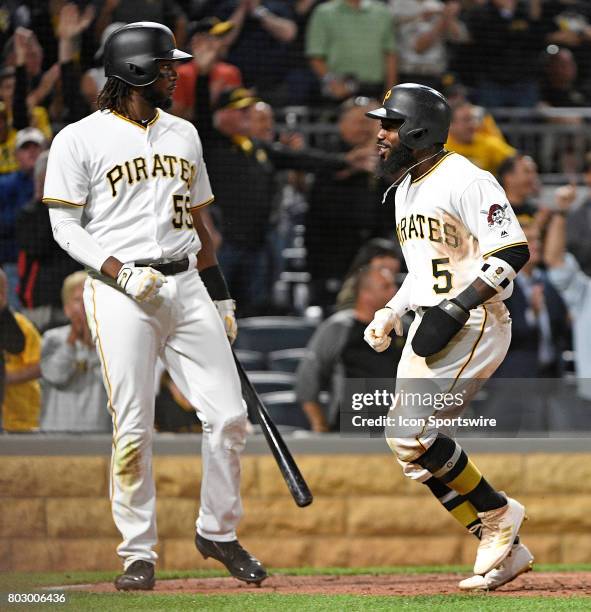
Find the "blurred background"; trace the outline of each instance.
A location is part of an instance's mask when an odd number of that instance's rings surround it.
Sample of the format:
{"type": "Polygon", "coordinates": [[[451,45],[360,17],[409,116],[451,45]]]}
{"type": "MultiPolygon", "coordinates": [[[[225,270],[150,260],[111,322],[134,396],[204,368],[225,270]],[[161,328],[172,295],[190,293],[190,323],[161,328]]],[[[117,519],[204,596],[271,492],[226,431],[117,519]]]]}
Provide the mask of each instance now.
{"type": "MultiPolygon", "coordinates": [[[[108,431],[99,367],[90,342],[80,295],[84,277],[80,267],[53,242],[46,209],[40,202],[49,145],[58,130],[96,110],[96,97],[106,80],[101,62],[106,37],[126,22],[148,20],[164,23],[174,31],[178,46],[193,54],[193,61],[180,65],[172,112],[194,123],[199,131],[216,200],[210,209],[219,259],[236,302],[241,326],[236,348],[280,425],[320,432],[337,430],[345,379],[392,378],[405,340],[399,338],[385,354],[375,355],[362,341],[362,331],[374,312],[393,295],[404,278],[405,267],[395,235],[394,210],[380,202],[387,184],[375,177],[377,123],[365,117],[394,83],[421,82],[445,93],[454,112],[447,146],[497,176],[527,233],[533,255],[507,303],[513,318],[513,343],[498,377],[553,379],[552,391],[533,398],[526,409],[535,417],[511,418],[511,430],[574,430],[589,427],[590,312],[585,303],[591,260],[588,232],[591,225],[591,5],[578,0],[80,0],[75,2],[34,0],[0,3],[0,306],[11,310],[26,338],[24,351],[5,353],[2,426],[5,431],[108,431]],[[569,412],[555,410],[563,394],[568,397],[569,412]]],[[[160,431],[199,431],[199,421],[166,372],[160,371],[155,424],[160,431]]],[[[493,408],[514,415],[516,406],[504,400],[493,408]]]]}
{"type": "MultiPolygon", "coordinates": [[[[365,117],[394,83],[415,82],[435,87],[446,95],[454,112],[447,149],[460,153],[498,177],[529,238],[531,257],[507,303],[513,319],[513,341],[504,365],[469,410],[499,419],[501,440],[477,440],[466,447],[497,487],[525,494],[533,524],[527,542],[543,561],[591,561],[588,535],[591,497],[587,439],[591,430],[591,322],[591,2],[573,0],[60,0],[0,1],[0,342],[1,464],[0,569],[101,569],[115,567],[116,536],[106,500],[111,429],[99,364],[90,337],[81,296],[86,273],[53,240],[46,207],[41,202],[48,147],[61,128],[96,110],[96,97],[106,80],[101,62],[106,38],[122,24],[145,19],[166,24],[194,60],[180,66],[172,112],[197,125],[216,201],[210,208],[218,256],[238,308],[239,332],[235,349],[272,415],[298,454],[317,499],[305,512],[293,508],[284,487],[253,422],[243,470],[246,517],[241,534],[273,566],[468,562],[473,548],[448,519],[425,503],[423,520],[415,520],[419,506],[410,496],[423,494],[401,477],[383,440],[352,440],[339,433],[348,380],[362,380],[369,391],[375,379],[393,379],[405,338],[397,338],[385,353],[375,354],[361,339],[364,327],[397,290],[407,271],[395,235],[394,209],[380,203],[386,184],[375,177],[377,123],[365,117]],[[15,323],[21,331],[21,342],[10,341],[15,323]]],[[[198,485],[198,417],[163,368],[159,365],[155,418],[161,560],[167,568],[193,568],[199,562],[186,535],[192,531],[198,485]]]]}

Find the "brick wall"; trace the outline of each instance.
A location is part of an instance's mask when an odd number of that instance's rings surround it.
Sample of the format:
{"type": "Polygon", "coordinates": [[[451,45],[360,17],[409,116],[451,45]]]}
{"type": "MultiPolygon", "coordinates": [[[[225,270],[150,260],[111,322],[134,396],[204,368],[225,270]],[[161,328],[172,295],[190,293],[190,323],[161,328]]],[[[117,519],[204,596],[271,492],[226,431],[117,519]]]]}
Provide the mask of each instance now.
{"type": "MultiPolygon", "coordinates": [[[[316,497],[312,506],[299,510],[292,501],[271,457],[246,455],[243,459],[243,490],[245,513],[239,531],[242,542],[271,567],[451,564],[472,564],[477,541],[467,535],[438,505],[423,486],[404,479],[396,462],[386,454],[374,455],[305,455],[297,459],[316,497]]],[[[0,457],[0,570],[31,571],[117,569],[120,565],[114,549],[120,540],[112,522],[107,495],[109,459],[105,457],[17,457],[0,457]]],[[[591,562],[591,453],[554,454],[473,454],[473,459],[494,485],[519,498],[526,506],[530,519],[521,533],[539,562],[591,562]]],[[[193,547],[194,522],[198,505],[200,459],[193,456],[160,456],[153,459],[157,489],[160,567],[171,569],[218,567],[215,562],[202,560],[193,547]]]]}

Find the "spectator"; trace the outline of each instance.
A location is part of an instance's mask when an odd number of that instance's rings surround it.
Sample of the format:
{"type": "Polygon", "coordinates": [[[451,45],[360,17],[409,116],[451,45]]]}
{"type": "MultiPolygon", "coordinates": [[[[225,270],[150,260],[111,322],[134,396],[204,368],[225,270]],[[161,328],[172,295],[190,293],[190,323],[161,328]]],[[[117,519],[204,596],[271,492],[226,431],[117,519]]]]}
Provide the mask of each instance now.
{"type": "Polygon", "coordinates": [[[206,18],[189,25],[190,46],[193,60],[182,64],[178,67],[178,78],[171,112],[190,121],[194,121],[194,108],[196,103],[212,104],[217,98],[222,90],[242,86],[242,77],[239,69],[231,64],[220,61],[221,56],[224,49],[224,40],[227,35],[234,27],[234,23],[230,21],[223,22],[216,18],[206,18]],[[210,100],[196,101],[196,80],[201,75],[208,75],[209,81],[210,100]]]}
{"type": "MultiPolygon", "coordinates": [[[[1,267],[0,269],[0,407],[3,403],[4,397],[5,378],[6,374],[5,369],[5,352],[15,355],[23,351],[25,346],[25,337],[8,305],[8,286],[6,276],[1,267]]],[[[0,431],[2,429],[0,421],[0,431]]]]}
{"type": "Polygon", "coordinates": [[[543,17],[546,34],[546,40],[549,44],[567,48],[573,53],[576,63],[582,71],[579,77],[579,84],[588,96],[590,91],[591,80],[591,7],[587,0],[545,0],[543,4],[543,17]]]}
{"type": "MultiPolygon", "coordinates": [[[[201,134],[207,133],[209,137],[203,137],[204,149],[213,190],[218,205],[214,211],[223,238],[218,258],[242,316],[246,313],[255,314],[266,302],[269,294],[267,253],[266,248],[271,208],[276,191],[274,177],[275,169],[289,169],[319,171],[330,168],[333,172],[347,167],[346,156],[314,150],[295,151],[280,143],[270,143],[251,139],[250,107],[259,101],[248,89],[236,88],[222,92],[217,100],[212,119],[208,105],[197,105],[197,121],[201,134]],[[228,168],[232,170],[232,180],[228,180],[228,168]],[[212,123],[216,129],[209,128],[212,123]]],[[[198,98],[209,99],[208,78],[198,80],[198,98]]]]}
{"type": "Polygon", "coordinates": [[[24,313],[36,326],[42,332],[50,328],[66,324],[67,320],[63,312],[61,294],[64,279],[81,267],[79,263],[71,258],[55,241],[50,223],[48,207],[41,202],[46,171],[48,152],[44,151],[39,156],[36,162],[34,172],[34,196],[18,213],[16,219],[16,238],[19,249],[18,262],[19,284],[19,298],[24,308],[24,313]]]}
{"type": "MultiPolygon", "coordinates": [[[[544,252],[544,260],[549,269],[548,276],[562,296],[570,312],[573,323],[573,342],[575,353],[575,365],[579,394],[587,400],[591,400],[591,278],[582,271],[574,256],[566,251],[566,219],[575,197],[574,188],[566,186],[557,191],[556,197],[557,210],[550,220],[547,230],[544,252]]],[[[587,412],[589,415],[589,407],[587,403],[587,412]]]]}
{"type": "Polygon", "coordinates": [[[464,156],[481,168],[496,175],[501,164],[510,157],[515,156],[516,150],[499,137],[479,131],[478,109],[466,101],[461,101],[452,107],[452,118],[446,148],[464,156]]]}
{"type": "Polygon", "coordinates": [[[458,18],[462,4],[457,0],[451,0],[445,3],[440,0],[388,0],[394,19],[398,42],[400,82],[413,82],[423,84],[441,91],[442,87],[442,79],[448,68],[446,42],[450,41],[458,43],[467,42],[468,34],[466,27],[458,18]]]}
{"type": "MultiPolygon", "coordinates": [[[[499,128],[492,114],[482,107],[474,105],[473,110],[477,125],[476,133],[492,136],[506,143],[505,137],[499,128]]],[[[444,94],[451,108],[459,107],[463,103],[468,103],[469,101],[466,87],[460,83],[454,83],[444,90],[444,94]]]]}
{"type": "Polygon", "coordinates": [[[174,33],[178,48],[182,48],[186,43],[187,19],[177,0],[97,0],[97,17],[95,23],[95,39],[100,40],[102,33],[110,23],[115,22],[131,23],[140,20],[160,23],[169,27],[174,33]]]}
{"type": "Polygon", "coordinates": [[[297,34],[295,40],[289,45],[289,69],[286,77],[289,105],[304,105],[315,104],[320,101],[320,83],[306,56],[306,35],[310,18],[315,7],[327,0],[294,0],[294,17],[297,28],[297,34]]]}
{"type": "Polygon", "coordinates": [[[375,0],[332,0],[315,8],[309,23],[307,35],[306,52],[313,70],[321,82],[323,95],[328,99],[341,101],[355,94],[381,98],[384,91],[397,82],[397,61],[392,17],[387,7],[375,0]]]}
{"type": "Polygon", "coordinates": [[[541,266],[543,262],[542,244],[538,225],[532,221],[523,228],[528,241],[530,253],[529,261],[521,270],[515,281],[513,293],[505,302],[512,319],[512,335],[511,342],[507,355],[495,374],[496,377],[523,378],[539,378],[558,377],[562,375],[562,353],[570,344],[570,332],[566,306],[541,266]]]}
{"type": "Polygon", "coordinates": [[[483,6],[473,9],[469,19],[469,28],[473,42],[474,65],[478,67],[479,75],[477,102],[487,108],[520,106],[527,107],[535,106],[539,98],[537,72],[538,57],[544,46],[544,30],[538,3],[533,3],[527,8],[516,0],[489,0],[483,6]]]}
{"type": "Polygon", "coordinates": [[[356,280],[356,272],[361,268],[367,266],[371,268],[386,268],[392,275],[396,281],[401,271],[402,255],[400,247],[398,243],[388,239],[382,238],[373,238],[366,243],[360,248],[352,262],[336,300],[336,309],[340,310],[354,307],[355,299],[354,291],[356,280]]]}
{"type": "Polygon", "coordinates": [[[42,338],[41,360],[40,364],[43,390],[40,429],[46,432],[112,432],[111,418],[107,409],[107,398],[102,379],[101,365],[93,343],[86,316],[83,299],[84,286],[87,276],[86,272],[78,271],[64,279],[62,291],[63,309],[70,324],[46,331],[42,338]]]}
{"type": "Polygon", "coordinates": [[[355,303],[353,309],[340,311],[327,319],[318,327],[308,345],[306,354],[299,364],[296,376],[296,394],[310,422],[311,430],[319,432],[339,429],[339,410],[344,398],[344,384],[346,378],[358,378],[365,379],[382,378],[393,379],[405,340],[397,337],[387,350],[382,353],[373,352],[363,340],[363,334],[375,311],[383,307],[395,293],[397,288],[392,275],[384,268],[364,267],[356,272],[354,289],[355,303]],[[321,407],[319,397],[322,390],[330,390],[330,406],[326,412],[321,407]]]}
{"type": "MultiPolygon", "coordinates": [[[[309,207],[306,216],[305,244],[313,294],[312,303],[327,309],[334,305],[343,279],[355,255],[363,243],[373,237],[381,236],[392,223],[384,221],[386,216],[394,213],[381,203],[381,191],[375,179],[372,167],[373,158],[369,156],[367,167],[335,173],[331,171],[318,172],[310,189],[308,199],[309,207]]],[[[365,151],[375,152],[376,124],[364,114],[376,105],[368,98],[358,97],[350,99],[341,105],[338,127],[340,139],[334,148],[349,155],[358,151],[361,155],[365,151]]]]}
{"type": "Polygon", "coordinates": [[[94,16],[94,9],[92,5],[88,5],[82,13],[74,3],[67,3],[60,9],[57,31],[59,41],[58,52],[58,61],[62,99],[59,116],[66,123],[72,123],[89,114],[92,110],[96,110],[96,98],[89,104],[85,96],[89,96],[90,92],[82,90],[80,68],[76,58],[77,41],[83,32],[89,28],[94,16]]]}
{"type": "MultiPolygon", "coordinates": [[[[5,65],[15,67],[15,88],[12,109],[14,117],[14,124],[17,129],[21,129],[30,123],[27,121],[33,118],[35,108],[40,107],[48,108],[50,103],[55,85],[59,78],[59,67],[57,63],[53,64],[47,71],[43,71],[43,62],[44,52],[35,33],[31,30],[19,26],[5,51],[6,56],[5,65]],[[25,100],[27,104],[22,104],[25,100]]],[[[37,125],[41,130],[43,125],[37,125]]]]}
{"type": "Polygon", "coordinates": [[[216,16],[224,21],[229,20],[235,24],[235,28],[228,34],[227,41],[229,45],[227,60],[239,68],[247,87],[253,88],[272,105],[283,105],[289,103],[285,78],[289,64],[289,46],[295,39],[297,32],[292,3],[286,0],[222,0],[215,10],[216,16]]]}
{"type": "Polygon", "coordinates": [[[45,144],[44,135],[37,128],[26,128],[18,132],[15,142],[16,150],[16,156],[19,167],[18,171],[0,176],[0,262],[7,275],[9,284],[9,302],[13,308],[19,308],[20,304],[17,296],[18,275],[17,268],[17,260],[18,248],[16,240],[16,215],[33,196],[34,190],[34,181],[33,177],[35,164],[45,144]]]}
{"type": "Polygon", "coordinates": [[[35,327],[26,317],[19,313],[15,313],[14,317],[25,338],[24,349],[18,354],[5,354],[6,381],[4,401],[2,407],[2,426],[5,431],[14,432],[24,432],[36,430],[39,425],[39,419],[41,400],[41,392],[38,379],[40,375],[41,337],[35,327]]]}
{"type": "Polygon", "coordinates": [[[558,107],[580,107],[588,105],[589,101],[584,94],[576,89],[576,84],[578,69],[572,52],[568,49],[549,46],[545,57],[544,74],[541,90],[541,101],[549,106],[558,107]]]}
{"type": "Polygon", "coordinates": [[[591,242],[589,239],[589,231],[591,227],[591,151],[584,156],[583,179],[586,186],[586,197],[580,206],[574,210],[569,209],[567,219],[567,249],[575,258],[584,273],[591,276],[591,242]]]}
{"type": "Polygon", "coordinates": [[[538,207],[535,202],[534,198],[540,191],[540,181],[535,161],[528,155],[517,154],[505,160],[498,169],[498,178],[517,217],[522,225],[526,225],[535,219],[538,213],[538,207]]]}

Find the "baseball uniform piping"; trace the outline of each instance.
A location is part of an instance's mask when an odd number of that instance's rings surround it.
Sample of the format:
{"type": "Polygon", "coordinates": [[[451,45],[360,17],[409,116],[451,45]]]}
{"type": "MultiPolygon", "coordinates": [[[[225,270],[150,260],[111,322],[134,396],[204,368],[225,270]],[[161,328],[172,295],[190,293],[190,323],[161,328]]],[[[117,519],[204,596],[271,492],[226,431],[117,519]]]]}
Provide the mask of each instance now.
{"type": "Polygon", "coordinates": [[[512,244],[504,245],[482,255],[483,258],[486,258],[500,251],[514,246],[522,245],[526,245],[529,243],[522,241],[518,242],[512,244]]]}
{"type": "Polygon", "coordinates": [[[56,203],[69,206],[78,207],[84,207],[85,203],[80,204],[78,203],[74,203],[66,200],[55,198],[43,198],[42,200],[43,204],[56,203]]]}
{"type": "Polygon", "coordinates": [[[91,280],[93,308],[93,316],[98,347],[105,374],[105,378],[107,383],[107,388],[108,402],[107,406],[112,417],[113,421],[113,431],[112,444],[115,452],[112,453],[110,471],[110,488],[111,500],[113,497],[114,479],[113,470],[114,464],[113,459],[117,449],[116,441],[118,430],[116,420],[116,413],[112,403],[112,390],[106,362],[99,333],[98,322],[96,315],[95,284],[95,280],[91,280]]]}
{"type": "Polygon", "coordinates": [[[467,360],[461,368],[459,372],[456,376],[452,385],[448,392],[451,393],[456,383],[460,377],[462,373],[469,364],[480,341],[483,335],[488,316],[488,313],[485,305],[483,303],[482,306],[484,310],[484,317],[480,331],[479,335],[473,347],[467,360]]]}
{"type": "Polygon", "coordinates": [[[154,124],[159,118],[159,112],[157,109],[155,116],[148,122],[144,126],[143,124],[118,113],[114,110],[111,110],[111,114],[118,118],[128,122],[144,130],[148,127],[154,124]]]}
{"type": "Polygon", "coordinates": [[[411,184],[414,185],[421,181],[431,174],[436,168],[438,168],[441,163],[450,156],[455,153],[451,151],[446,151],[446,154],[440,159],[428,170],[423,174],[416,179],[411,181],[411,184]]]}
{"type": "Polygon", "coordinates": [[[206,206],[210,204],[214,201],[215,197],[213,195],[212,197],[205,201],[199,204],[193,206],[188,209],[191,213],[192,212],[206,206]]]}

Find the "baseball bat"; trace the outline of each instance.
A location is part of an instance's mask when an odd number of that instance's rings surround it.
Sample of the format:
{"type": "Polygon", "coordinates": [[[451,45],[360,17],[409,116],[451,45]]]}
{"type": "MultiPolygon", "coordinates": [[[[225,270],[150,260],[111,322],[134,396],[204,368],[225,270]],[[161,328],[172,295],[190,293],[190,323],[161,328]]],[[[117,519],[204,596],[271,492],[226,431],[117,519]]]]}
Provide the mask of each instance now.
{"type": "Polygon", "coordinates": [[[297,506],[302,507],[310,505],[313,500],[313,496],[291,453],[264,405],[261,399],[248,377],[235,353],[233,353],[237,369],[242,386],[245,401],[249,407],[255,410],[267,442],[290,492],[297,506]]]}

